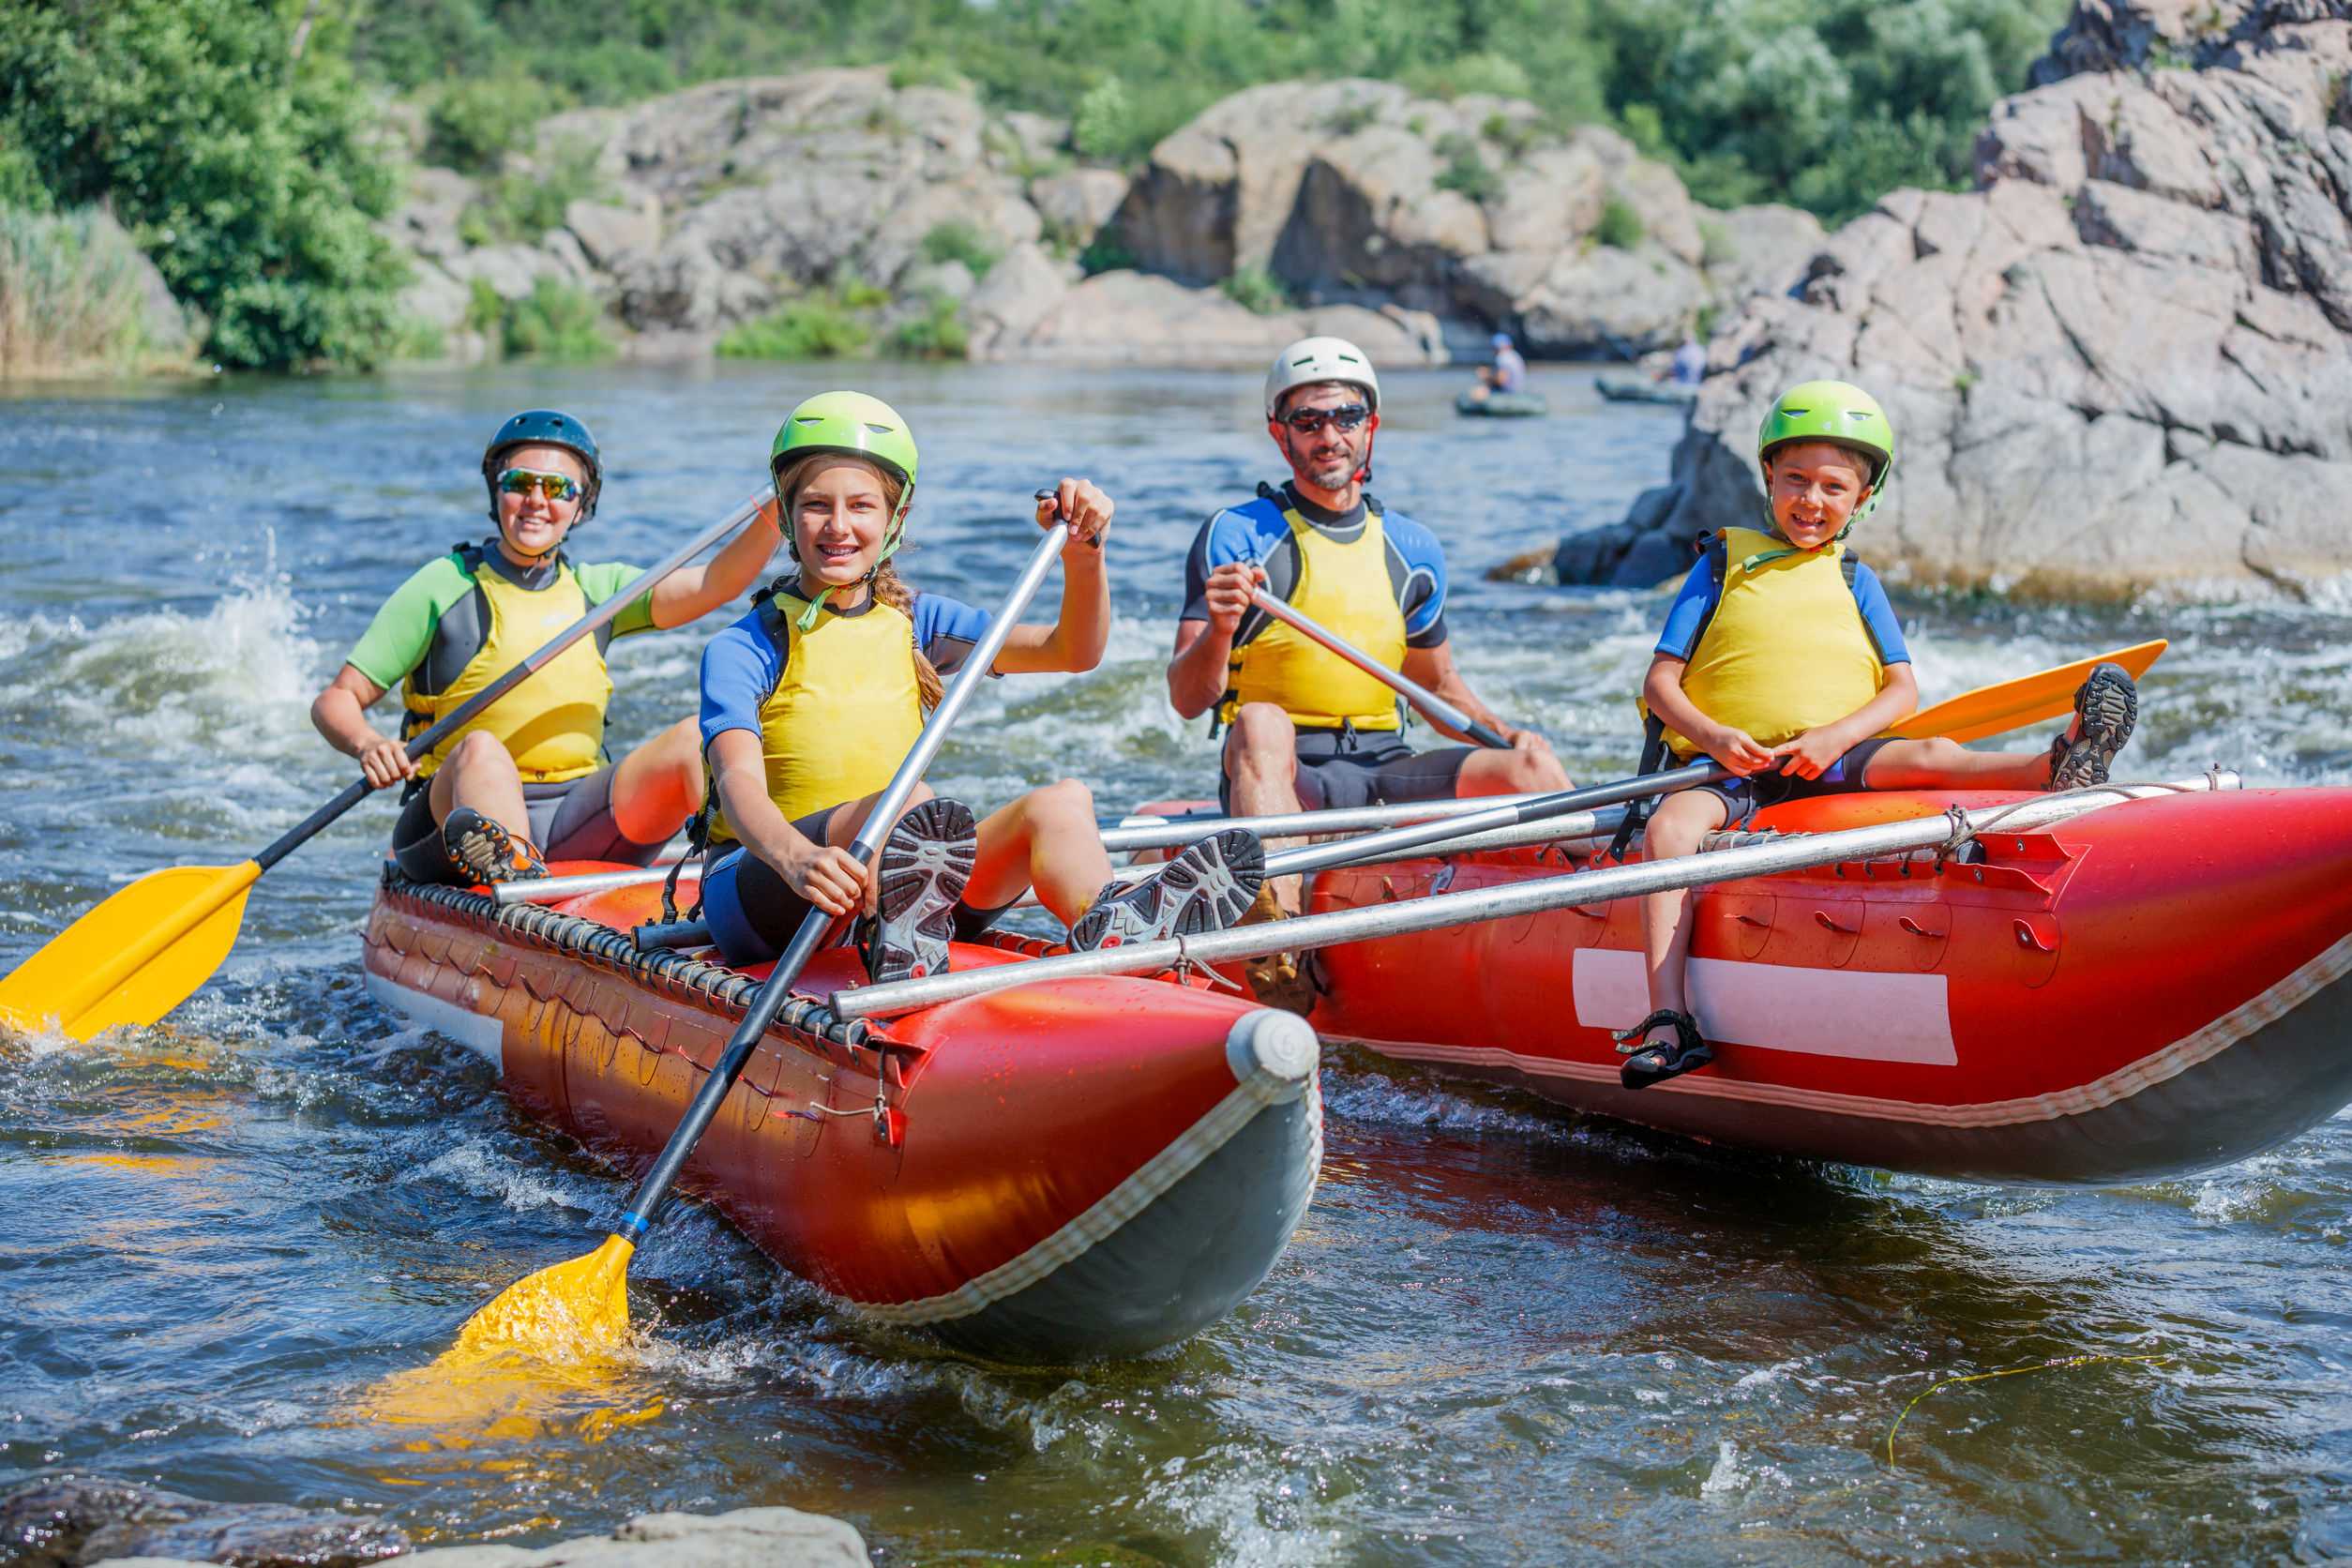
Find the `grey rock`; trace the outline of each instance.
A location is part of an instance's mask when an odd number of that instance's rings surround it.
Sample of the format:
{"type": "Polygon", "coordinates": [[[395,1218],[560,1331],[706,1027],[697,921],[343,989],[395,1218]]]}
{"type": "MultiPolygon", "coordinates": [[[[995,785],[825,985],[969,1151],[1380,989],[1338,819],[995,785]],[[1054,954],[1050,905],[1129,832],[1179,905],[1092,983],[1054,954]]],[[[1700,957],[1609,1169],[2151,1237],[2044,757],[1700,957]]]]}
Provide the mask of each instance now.
{"type": "Polygon", "coordinates": [[[565,205],[565,225],[586,255],[600,269],[611,271],[626,256],[649,254],[658,249],[661,226],[658,200],[649,192],[641,204],[626,206],[578,199],[565,205]]]}
{"type": "Polygon", "coordinates": [[[964,313],[971,358],[979,359],[1001,357],[1007,349],[1020,345],[1058,304],[1070,287],[1062,270],[1034,245],[1017,247],[998,263],[965,300],[964,313]]]}
{"type": "Polygon", "coordinates": [[[1130,185],[1125,175],[1111,170],[1085,167],[1033,180],[1028,188],[1028,200],[1037,209],[1046,235],[1072,251],[1082,249],[1093,241],[1124,202],[1130,185]]]}
{"type": "Polygon", "coordinates": [[[1047,166],[1065,154],[1069,143],[1070,126],[1067,120],[1022,111],[1005,113],[999,121],[1019,167],[1007,170],[1017,174],[1047,166]]]}
{"type": "MultiPolygon", "coordinates": [[[[580,1538],[539,1549],[490,1545],[440,1548],[400,1557],[401,1568],[863,1568],[871,1561],[859,1533],[845,1522],[784,1507],[745,1509],[708,1516],[668,1513],[636,1516],[609,1536],[580,1538]]],[[[181,1559],[150,1555],[112,1560],[112,1568],[197,1568],[181,1559]]],[[[261,1564],[261,1560],[241,1556],[213,1560],[261,1564]]]]}
{"type": "Polygon", "coordinates": [[[457,327],[465,320],[471,302],[471,292],[465,284],[431,263],[419,260],[412,264],[411,280],[399,296],[397,308],[400,314],[444,331],[457,327]]]}
{"type": "Polygon", "coordinates": [[[1165,277],[1118,270],[1089,279],[1067,290],[1018,342],[1000,340],[991,356],[1104,364],[1185,365],[1259,368],[1285,343],[1305,335],[1326,333],[1350,338],[1380,365],[1443,362],[1441,336],[1434,318],[1399,309],[1375,310],[1348,305],[1258,316],[1216,290],[1189,288],[1165,277]]]}
{"type": "Polygon", "coordinates": [[[1569,247],[1590,233],[1599,220],[1607,192],[1606,175],[1600,158],[1586,144],[1535,148],[1522,160],[1507,167],[1501,174],[1501,193],[1486,209],[1491,247],[1496,251],[1552,254],[1569,247]]]}
{"type": "Polygon", "coordinates": [[[450,276],[464,283],[478,279],[488,284],[502,299],[512,301],[529,296],[539,276],[562,277],[564,269],[554,257],[534,247],[517,243],[476,248],[445,259],[444,266],[450,276]]]}
{"type": "Polygon", "coordinates": [[[68,1473],[33,1481],[0,1499],[0,1553],[19,1568],[71,1568],[130,1556],[236,1561],[251,1568],[354,1568],[404,1552],[409,1545],[403,1532],[372,1519],[280,1505],[216,1503],[101,1477],[68,1473]]]}
{"type": "Polygon", "coordinates": [[[1704,215],[1699,220],[1702,234],[1710,221],[1721,227],[1726,257],[1709,260],[1708,274],[1711,287],[1719,297],[1735,300],[1754,293],[1786,294],[1801,284],[1827,238],[1817,217],[1802,209],[1777,204],[1756,204],[1704,215]]]}
{"type": "Polygon", "coordinates": [[[1661,248],[1647,243],[1634,251],[1602,247],[1563,256],[1515,301],[1521,337],[1535,351],[1559,354],[1631,354],[1674,341],[1709,295],[1705,279],[1695,267],[1661,248]]]}
{"type": "Polygon", "coordinates": [[[466,246],[458,232],[462,212],[479,196],[477,183],[452,170],[420,166],[410,170],[406,198],[384,227],[395,244],[425,258],[443,261],[464,252],[466,246]]]}
{"type": "Polygon", "coordinates": [[[899,288],[903,294],[918,298],[942,297],[961,302],[973,294],[977,281],[970,269],[962,261],[952,260],[942,263],[915,264],[900,278],[899,288]]]}
{"type": "Polygon", "coordinates": [[[2059,593],[2308,591],[2352,569],[2343,520],[2352,509],[2352,136],[2334,121],[2352,58],[2352,6],[2334,0],[2285,7],[2179,7],[2085,0],[2029,91],[1998,104],[1978,147],[1979,189],[1968,194],[1895,192],[1821,247],[1799,298],[1753,295],[1710,351],[1713,369],[1673,460],[1673,505],[1661,520],[1651,504],[1617,560],[1580,549],[1572,563],[1592,579],[1632,582],[1676,567],[1670,547],[1755,507],[1759,490],[1745,451],[1767,400],[1787,383],[1826,373],[1858,381],[1888,405],[1903,456],[1895,480],[1859,547],[1876,563],[1914,580],[2059,593]],[[2197,60],[2196,70],[2095,68],[2156,61],[2197,60]]]}

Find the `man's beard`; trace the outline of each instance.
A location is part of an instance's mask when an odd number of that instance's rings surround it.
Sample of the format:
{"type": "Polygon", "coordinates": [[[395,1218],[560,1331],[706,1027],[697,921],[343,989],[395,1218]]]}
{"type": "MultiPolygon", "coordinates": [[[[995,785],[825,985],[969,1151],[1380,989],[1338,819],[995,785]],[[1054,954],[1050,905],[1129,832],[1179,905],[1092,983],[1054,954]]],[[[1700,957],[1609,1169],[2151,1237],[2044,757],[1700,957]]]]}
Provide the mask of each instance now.
{"type": "Polygon", "coordinates": [[[1330,490],[1343,489],[1351,480],[1359,466],[1358,460],[1350,454],[1321,460],[1309,457],[1301,457],[1298,465],[1305,479],[1320,488],[1330,490]]]}

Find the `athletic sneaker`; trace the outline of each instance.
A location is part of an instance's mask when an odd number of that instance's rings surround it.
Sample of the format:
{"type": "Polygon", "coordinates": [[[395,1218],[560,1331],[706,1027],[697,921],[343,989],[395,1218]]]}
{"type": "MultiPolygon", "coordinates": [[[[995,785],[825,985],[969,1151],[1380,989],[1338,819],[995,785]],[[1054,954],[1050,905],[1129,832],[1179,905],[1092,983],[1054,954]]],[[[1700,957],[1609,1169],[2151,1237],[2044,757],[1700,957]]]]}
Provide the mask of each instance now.
{"type": "Polygon", "coordinates": [[[511,834],[504,825],[466,807],[457,807],[443,822],[442,843],[452,865],[477,883],[487,884],[543,879],[550,873],[538,850],[528,838],[511,834]]]}
{"type": "Polygon", "coordinates": [[[1228,828],[1190,845],[1149,879],[1134,883],[1110,882],[1069,931],[1071,951],[1086,951],[1224,928],[1236,923],[1250,907],[1265,880],[1263,849],[1256,836],[1244,829],[1228,828]]]}
{"type": "Polygon", "coordinates": [[[2113,760],[2129,739],[2136,720],[2136,689],[2129,671],[2113,663],[2097,664],[2074,695],[2075,720],[2051,746],[2051,792],[2099,786],[2107,782],[2113,760]]]}
{"type": "Polygon", "coordinates": [[[955,927],[954,914],[976,859],[975,822],[970,809],[959,802],[936,798],[917,806],[902,817],[884,844],[878,868],[878,915],[863,923],[862,947],[870,982],[882,984],[947,972],[955,927]]]}

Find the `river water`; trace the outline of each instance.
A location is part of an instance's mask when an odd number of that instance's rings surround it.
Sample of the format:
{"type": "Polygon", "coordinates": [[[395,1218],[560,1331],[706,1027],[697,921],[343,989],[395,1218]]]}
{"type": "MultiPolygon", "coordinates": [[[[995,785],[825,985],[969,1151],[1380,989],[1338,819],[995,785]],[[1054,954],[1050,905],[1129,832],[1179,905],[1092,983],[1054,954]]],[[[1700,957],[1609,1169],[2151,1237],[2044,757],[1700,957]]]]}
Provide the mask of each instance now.
{"type": "MultiPolygon", "coordinates": [[[[194,1494],[374,1512],[427,1541],[550,1541],[655,1509],[791,1504],[852,1519],[885,1561],[1244,1562],[2280,1560],[2352,1555],[2352,1123],[2342,1118],[2236,1168],[2131,1190],[2054,1193],[1984,1188],[1709,1151],[1332,1051],[1325,1182],[1293,1244],[1255,1297],[1195,1341],[1136,1364],[1042,1373],[979,1366],[835,1312],[703,1210],[682,1208],[631,1270],[646,1338],[612,1386],[465,1446],[369,1421],[364,1392],[440,1350],[471,1309],[520,1273],[585,1250],[626,1191],[624,1179],[517,1113],[468,1051],[383,1012],[360,989],[357,934],[391,805],[374,801],[269,874],[227,967],[167,1024],[86,1047],[0,1040],[0,1487],[56,1468],[96,1469],[194,1494]],[[2076,1356],[2116,1358],[1932,1390],[1942,1380],[2076,1356]]],[[[478,444],[513,407],[560,401],[604,434],[612,475],[581,556],[649,560],[752,490],[780,413],[844,372],[774,366],[692,372],[509,370],[369,381],[209,383],[0,400],[0,968],[143,869],[247,856],[347,780],[305,710],[384,594],[430,553],[481,532],[478,444]]],[[[1214,749],[1166,707],[1161,672],[1192,529],[1268,471],[1248,376],[859,367],[856,378],[909,413],[925,447],[910,579],[988,603],[1029,549],[1028,492],[1064,472],[1096,476],[1115,495],[1115,636],[1097,672],[992,688],[933,775],[976,803],[1075,772],[1109,806],[1212,789],[1214,749]]],[[[1635,750],[1629,709],[1664,598],[1481,581],[1485,565],[1602,520],[1663,475],[1680,415],[1603,405],[1559,369],[1547,421],[1456,421],[1450,377],[1394,377],[1376,489],[1439,532],[1456,573],[1448,615],[1469,675],[1500,709],[1543,727],[1579,777],[1622,773],[1635,750]]],[[[2169,634],[2123,774],[2155,778],[2231,763],[2255,780],[2352,780],[2352,605],[2026,608],[1982,596],[1900,599],[1927,700],[2119,642],[2169,634]]],[[[637,739],[691,708],[696,656],[714,622],[617,645],[615,736],[637,739]]]]}

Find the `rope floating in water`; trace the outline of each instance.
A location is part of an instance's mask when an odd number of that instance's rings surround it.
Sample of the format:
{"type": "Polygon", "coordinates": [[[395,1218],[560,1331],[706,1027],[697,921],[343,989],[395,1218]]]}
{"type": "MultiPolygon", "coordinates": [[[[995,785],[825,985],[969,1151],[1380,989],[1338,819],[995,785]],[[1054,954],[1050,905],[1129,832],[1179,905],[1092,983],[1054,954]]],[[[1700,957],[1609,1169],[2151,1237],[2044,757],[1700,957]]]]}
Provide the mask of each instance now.
{"type": "Polygon", "coordinates": [[[1963,1384],[2103,1363],[2157,1364],[2170,1362],[2177,1358],[2167,1352],[2148,1355],[2129,1356],[2109,1354],[2092,1354],[2056,1358],[2025,1365],[1944,1379],[1933,1384],[1907,1403],[1891,1427],[1886,1439],[1887,1461],[1891,1468],[1895,1462],[1894,1440],[1901,1426],[1917,1405],[1944,1388],[1963,1384]]]}

